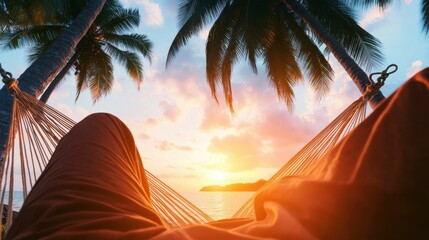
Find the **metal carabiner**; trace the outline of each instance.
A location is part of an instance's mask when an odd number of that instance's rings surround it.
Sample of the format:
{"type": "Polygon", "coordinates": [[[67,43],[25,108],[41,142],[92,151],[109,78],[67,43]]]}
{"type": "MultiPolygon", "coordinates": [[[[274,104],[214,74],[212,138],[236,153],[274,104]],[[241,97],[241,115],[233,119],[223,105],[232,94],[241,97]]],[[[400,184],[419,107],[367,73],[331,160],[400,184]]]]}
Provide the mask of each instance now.
{"type": "Polygon", "coordinates": [[[383,85],[385,80],[386,80],[389,75],[397,71],[398,70],[398,66],[395,64],[390,64],[390,65],[386,67],[386,69],[381,72],[377,72],[370,74],[369,79],[372,83],[373,85],[375,84],[379,84],[383,85]],[[377,78],[376,82],[372,77],[377,75],[381,75],[377,78]],[[390,68],[394,68],[393,69],[389,71],[390,68]]]}
{"type": "Polygon", "coordinates": [[[383,71],[385,72],[389,75],[397,71],[398,70],[398,66],[395,64],[391,64],[383,71]],[[388,72],[389,68],[392,68],[390,67],[394,68],[393,70],[389,72],[389,70],[388,72]]]}
{"type": "Polygon", "coordinates": [[[3,78],[3,83],[4,81],[5,85],[8,80],[6,79],[9,79],[13,77],[11,73],[4,70],[2,67],[1,62],[0,64],[0,73],[3,78]]]}

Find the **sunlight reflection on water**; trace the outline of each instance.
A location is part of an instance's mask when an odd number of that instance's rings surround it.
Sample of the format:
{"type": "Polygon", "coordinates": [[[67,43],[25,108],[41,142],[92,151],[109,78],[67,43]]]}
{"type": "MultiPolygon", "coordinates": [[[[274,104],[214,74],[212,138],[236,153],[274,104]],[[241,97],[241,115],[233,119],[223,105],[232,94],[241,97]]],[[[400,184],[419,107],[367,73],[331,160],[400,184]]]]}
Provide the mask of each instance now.
{"type": "Polygon", "coordinates": [[[216,220],[233,217],[232,216],[255,192],[183,192],[182,195],[206,213],[210,216],[216,220]]]}
{"type": "MultiPolygon", "coordinates": [[[[216,220],[220,219],[229,218],[255,193],[253,192],[183,192],[182,195],[206,213],[216,220]]],[[[14,192],[14,197],[13,208],[15,211],[19,211],[23,203],[22,192],[18,191],[19,192],[14,192]]],[[[8,193],[6,191],[5,202],[7,204],[8,193]]]]}

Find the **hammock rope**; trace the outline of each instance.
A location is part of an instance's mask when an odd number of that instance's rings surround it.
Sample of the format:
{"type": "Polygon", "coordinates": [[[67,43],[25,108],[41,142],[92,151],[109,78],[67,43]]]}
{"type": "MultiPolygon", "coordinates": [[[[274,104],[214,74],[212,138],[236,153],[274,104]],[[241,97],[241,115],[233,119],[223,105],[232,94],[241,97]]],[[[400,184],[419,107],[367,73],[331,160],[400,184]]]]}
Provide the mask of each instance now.
{"type": "MultiPolygon", "coordinates": [[[[22,177],[23,199],[27,197],[27,190],[32,188],[36,180],[46,166],[59,141],[76,123],[72,120],[60,112],[36,99],[30,95],[22,91],[16,85],[17,80],[13,79],[8,88],[14,97],[11,131],[6,157],[3,163],[6,174],[1,178],[5,180],[2,190],[3,195],[7,190],[9,194],[8,205],[13,207],[13,185],[15,181],[13,171],[15,162],[14,159],[19,159],[19,169],[14,169],[20,171],[22,177]],[[17,139],[13,141],[13,133],[17,133],[17,139]]],[[[161,214],[166,225],[172,228],[180,226],[213,221],[213,219],[184,198],[153,175],[150,172],[146,171],[150,188],[150,193],[153,206],[161,214]]],[[[12,211],[8,211],[7,218],[6,227],[9,228],[12,222],[12,211]]],[[[5,199],[2,197],[0,205],[3,205],[5,199]]]]}
{"type": "MultiPolygon", "coordinates": [[[[14,190],[18,189],[15,184],[19,181],[13,178],[17,171],[21,177],[20,181],[22,185],[22,199],[25,199],[41,173],[45,168],[59,141],[77,123],[62,113],[18,88],[18,82],[10,73],[3,70],[0,64],[0,72],[4,82],[13,96],[13,108],[11,124],[8,142],[4,156],[0,156],[2,160],[0,171],[0,216],[4,215],[4,204],[6,200],[6,194],[8,194],[7,201],[8,206],[5,229],[11,226],[13,219],[14,190]]],[[[293,157],[251,198],[235,213],[233,217],[254,217],[253,208],[254,196],[275,181],[285,176],[296,175],[306,176],[318,167],[322,158],[332,147],[365,118],[366,108],[367,103],[374,93],[378,91],[388,76],[397,70],[397,65],[391,65],[382,72],[371,74],[370,80],[374,83],[367,87],[367,92],[347,108],[334,120],[293,157]],[[380,75],[377,81],[373,81],[372,76],[380,75]]],[[[180,226],[215,221],[212,217],[205,213],[158,178],[153,174],[146,170],[152,204],[169,228],[175,228],[180,226]]]]}
{"type": "Polygon", "coordinates": [[[372,84],[367,86],[366,93],[354,102],[308,143],[297,153],[276,173],[236,212],[233,217],[237,218],[254,217],[253,207],[253,203],[256,196],[258,194],[274,182],[286,176],[308,176],[313,172],[318,170],[325,156],[344,136],[350,132],[365,119],[366,115],[368,101],[384,84],[389,75],[397,71],[398,66],[394,64],[390,64],[386,69],[381,72],[372,73],[369,78],[372,84]],[[373,80],[372,77],[380,75],[377,80],[373,80]]]}

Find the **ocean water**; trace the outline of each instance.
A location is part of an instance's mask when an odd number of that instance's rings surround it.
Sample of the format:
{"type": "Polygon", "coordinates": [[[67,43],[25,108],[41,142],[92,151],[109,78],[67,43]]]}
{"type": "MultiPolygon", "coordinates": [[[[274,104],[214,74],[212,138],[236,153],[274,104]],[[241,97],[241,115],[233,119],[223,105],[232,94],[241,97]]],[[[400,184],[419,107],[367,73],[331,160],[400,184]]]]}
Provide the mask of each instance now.
{"type": "MultiPolygon", "coordinates": [[[[210,216],[216,220],[220,219],[229,218],[249,199],[250,199],[254,192],[181,192],[182,195],[210,216]]],[[[23,193],[19,191],[14,193],[13,210],[15,211],[19,211],[23,203],[23,193]]],[[[8,192],[6,192],[5,197],[5,202],[7,205],[8,199],[8,192]]]]}
{"type": "Polygon", "coordinates": [[[253,196],[254,192],[183,192],[182,195],[195,205],[214,219],[216,220],[228,218],[232,217],[235,212],[249,199],[253,196]]]}
{"type": "MultiPolygon", "coordinates": [[[[23,196],[23,192],[21,191],[15,191],[12,197],[13,197],[12,209],[15,211],[19,211],[22,206],[24,200],[23,196]]],[[[5,192],[4,200],[4,204],[8,204],[9,192],[5,192]]],[[[0,196],[1,198],[1,193],[0,196]]]]}

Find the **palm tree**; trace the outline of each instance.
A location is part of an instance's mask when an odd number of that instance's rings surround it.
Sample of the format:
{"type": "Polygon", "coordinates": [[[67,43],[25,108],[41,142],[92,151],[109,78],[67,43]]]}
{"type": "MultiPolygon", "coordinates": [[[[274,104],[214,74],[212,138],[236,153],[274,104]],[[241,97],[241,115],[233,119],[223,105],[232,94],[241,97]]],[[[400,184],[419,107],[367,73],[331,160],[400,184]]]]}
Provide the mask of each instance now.
{"type": "MultiPolygon", "coordinates": [[[[168,54],[167,61],[168,66],[180,47],[184,46],[192,35],[196,34],[208,23],[215,20],[210,30],[206,46],[206,65],[207,79],[216,100],[217,84],[222,85],[226,100],[232,111],[232,93],[230,80],[232,68],[239,58],[247,59],[254,71],[257,72],[256,58],[261,58],[267,70],[268,76],[272,84],[276,89],[279,96],[290,108],[293,103],[293,87],[296,82],[303,78],[302,68],[307,73],[311,86],[322,96],[329,88],[333,74],[333,70],[320,49],[322,44],[326,45],[326,50],[334,55],[345,69],[363,94],[366,90],[366,86],[370,83],[366,74],[354,60],[368,69],[377,64],[383,59],[379,47],[381,43],[359,26],[356,21],[353,11],[342,0],[320,0],[316,1],[306,0],[221,0],[217,1],[201,0],[182,0],[179,7],[179,21],[180,29],[173,41],[168,54]]],[[[373,107],[385,97],[379,92],[370,100],[373,107]]]]}
{"type": "MultiPolygon", "coordinates": [[[[103,7],[107,0],[89,0],[86,6],[74,20],[72,24],[67,28],[63,32],[44,53],[41,57],[31,64],[18,79],[20,89],[35,96],[39,96],[45,87],[61,69],[69,59],[78,43],[84,36],[103,7]]],[[[11,120],[12,104],[12,98],[8,92],[6,87],[2,87],[0,91],[0,164],[2,163],[6,152],[6,146],[8,139],[11,120]]]]}
{"type": "MultiPolygon", "coordinates": [[[[89,0],[0,0],[0,24],[2,32],[9,31],[14,27],[19,26],[51,24],[49,23],[58,22],[65,19],[70,20],[74,19],[87,4],[89,0]]],[[[106,6],[120,5],[114,0],[106,0],[106,6]]]]}
{"type": "Polygon", "coordinates": [[[0,29],[1,33],[2,33],[10,29],[13,23],[12,17],[10,15],[10,10],[11,6],[9,1],[5,0],[0,0],[0,29]]]}
{"type": "MultiPolygon", "coordinates": [[[[123,34],[123,32],[139,25],[140,19],[139,11],[136,9],[124,9],[120,6],[110,7],[104,8],[86,34],[78,44],[72,55],[58,75],[54,78],[39,100],[46,102],[54,90],[72,68],[74,68],[77,78],[77,99],[80,93],[84,88],[89,86],[94,103],[103,95],[110,92],[113,82],[113,65],[111,59],[117,59],[119,63],[123,64],[129,74],[139,87],[143,80],[143,67],[139,56],[134,52],[120,49],[124,48],[137,51],[150,60],[152,44],[145,35],[137,34],[123,34]]],[[[18,27],[5,37],[4,46],[7,49],[14,49],[31,44],[32,45],[30,57],[31,62],[35,60],[50,46],[52,42],[61,32],[65,26],[62,24],[52,24],[43,26],[31,26],[22,28],[18,27]]]]}

